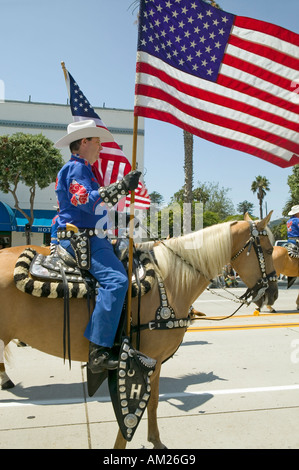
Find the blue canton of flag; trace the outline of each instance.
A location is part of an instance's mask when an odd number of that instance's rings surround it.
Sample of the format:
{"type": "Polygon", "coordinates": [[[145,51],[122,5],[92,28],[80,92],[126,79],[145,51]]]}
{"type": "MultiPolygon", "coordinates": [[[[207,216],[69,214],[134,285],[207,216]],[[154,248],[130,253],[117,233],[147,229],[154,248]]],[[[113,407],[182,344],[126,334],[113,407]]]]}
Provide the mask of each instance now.
{"type": "Polygon", "coordinates": [[[93,108],[82,92],[70,73],[69,74],[70,83],[69,81],[70,89],[70,101],[71,111],[73,116],[81,116],[87,119],[99,119],[99,116],[95,112],[93,108]]]}
{"type": "Polygon", "coordinates": [[[203,2],[184,0],[170,0],[163,2],[163,7],[160,0],[141,0],[141,4],[147,4],[139,34],[138,50],[146,52],[159,58],[170,65],[180,70],[214,82],[217,80],[219,70],[233,23],[234,15],[211,7],[203,2]]]}

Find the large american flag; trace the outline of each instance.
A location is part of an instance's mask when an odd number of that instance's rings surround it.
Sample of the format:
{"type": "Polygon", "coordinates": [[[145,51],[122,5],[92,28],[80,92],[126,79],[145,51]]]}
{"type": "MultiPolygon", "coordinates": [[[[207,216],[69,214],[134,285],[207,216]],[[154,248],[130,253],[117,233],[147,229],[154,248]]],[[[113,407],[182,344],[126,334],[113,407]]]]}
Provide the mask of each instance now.
{"type": "Polygon", "coordinates": [[[299,35],[278,26],[258,20],[236,16],[216,8],[201,0],[141,0],[136,75],[135,115],[153,118],[172,123],[198,136],[218,144],[251,154],[282,167],[288,167],[299,163],[299,35]]]}
{"type": "MultiPolygon", "coordinates": [[[[106,186],[117,181],[122,179],[127,173],[131,171],[131,165],[118,144],[114,141],[101,144],[103,148],[100,153],[97,162],[93,165],[93,169],[98,181],[101,186],[106,186]]],[[[71,111],[74,121],[93,119],[99,127],[107,128],[99,116],[95,111],[79,87],[70,73],[66,69],[66,82],[69,94],[71,111]]],[[[135,191],[135,196],[134,207],[137,209],[147,209],[150,205],[150,200],[148,192],[144,184],[140,181],[138,187],[135,191]]],[[[125,200],[125,204],[118,203],[118,210],[130,206],[131,199],[129,194],[125,200]]]]}

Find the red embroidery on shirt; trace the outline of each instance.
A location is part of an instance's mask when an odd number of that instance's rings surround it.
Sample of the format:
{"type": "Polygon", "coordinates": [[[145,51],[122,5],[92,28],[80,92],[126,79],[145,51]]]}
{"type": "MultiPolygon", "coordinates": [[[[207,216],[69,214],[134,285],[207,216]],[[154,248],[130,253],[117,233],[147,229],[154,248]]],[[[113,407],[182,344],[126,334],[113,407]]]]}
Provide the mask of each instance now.
{"type": "Polygon", "coordinates": [[[69,192],[73,195],[71,199],[71,203],[75,206],[88,203],[89,199],[89,195],[85,187],[84,186],[79,184],[76,180],[73,180],[71,184],[70,183],[69,192]]]}
{"type": "Polygon", "coordinates": [[[73,195],[71,199],[71,203],[75,206],[78,206],[78,202],[76,196],[77,195],[73,195]]]}
{"type": "Polygon", "coordinates": [[[79,190],[76,194],[76,195],[78,199],[79,204],[86,204],[88,201],[89,200],[89,196],[85,188],[81,186],[79,190]]]}
{"type": "Polygon", "coordinates": [[[69,189],[69,192],[71,192],[71,194],[75,194],[79,189],[80,187],[79,182],[78,184],[76,180],[72,180],[72,184],[71,182],[69,189]]]}

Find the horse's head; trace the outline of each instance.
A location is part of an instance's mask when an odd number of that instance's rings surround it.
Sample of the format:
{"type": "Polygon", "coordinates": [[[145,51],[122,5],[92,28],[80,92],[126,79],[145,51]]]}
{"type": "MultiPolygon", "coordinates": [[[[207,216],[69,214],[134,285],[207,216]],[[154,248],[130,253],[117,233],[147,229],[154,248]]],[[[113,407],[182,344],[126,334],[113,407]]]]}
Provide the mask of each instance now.
{"type": "Polygon", "coordinates": [[[262,221],[252,221],[248,214],[245,215],[245,220],[237,223],[232,226],[232,264],[234,268],[248,287],[247,296],[252,296],[252,300],[260,307],[266,303],[268,305],[273,305],[278,296],[277,278],[272,258],[273,246],[271,241],[272,235],[270,231],[267,227],[273,211],[272,211],[262,221]]]}

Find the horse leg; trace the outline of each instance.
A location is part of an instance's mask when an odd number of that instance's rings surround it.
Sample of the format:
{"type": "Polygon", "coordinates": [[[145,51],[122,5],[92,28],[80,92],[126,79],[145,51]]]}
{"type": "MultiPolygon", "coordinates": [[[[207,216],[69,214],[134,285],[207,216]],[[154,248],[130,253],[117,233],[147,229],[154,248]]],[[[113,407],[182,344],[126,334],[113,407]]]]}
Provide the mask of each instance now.
{"type": "Polygon", "coordinates": [[[296,301],[297,310],[299,310],[299,293],[296,301]]]}
{"type": "Polygon", "coordinates": [[[14,387],[14,383],[12,382],[8,376],[5,371],[4,356],[4,344],[2,340],[0,340],[0,389],[5,390],[9,389],[14,387]]]}
{"type": "Polygon", "coordinates": [[[269,308],[270,313],[276,313],[276,310],[271,306],[267,305],[268,310],[269,308]]]}
{"type": "Polygon", "coordinates": [[[119,429],[117,437],[114,445],[114,449],[125,449],[126,447],[127,442],[124,438],[122,434],[120,429],[119,429]]]}
{"type": "Polygon", "coordinates": [[[157,365],[154,373],[151,378],[151,396],[148,405],[147,409],[148,419],[148,441],[154,445],[153,449],[166,449],[167,447],[161,442],[160,437],[157,420],[157,411],[159,400],[159,381],[160,375],[161,365],[157,365]]]}
{"type": "Polygon", "coordinates": [[[0,364],[0,387],[2,390],[6,390],[14,387],[15,386],[6,373],[5,370],[4,364],[0,364]]]}

